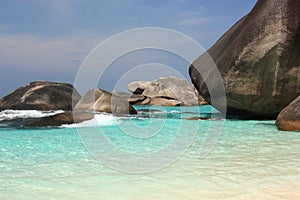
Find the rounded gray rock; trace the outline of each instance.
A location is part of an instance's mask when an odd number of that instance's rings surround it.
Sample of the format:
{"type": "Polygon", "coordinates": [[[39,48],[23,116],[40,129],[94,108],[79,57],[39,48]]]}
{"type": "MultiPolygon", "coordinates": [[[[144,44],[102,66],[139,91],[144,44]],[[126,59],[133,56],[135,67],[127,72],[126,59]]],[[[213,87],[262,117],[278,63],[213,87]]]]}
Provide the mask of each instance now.
{"type": "Polygon", "coordinates": [[[300,131],[300,96],[297,98],[292,102],[285,108],[281,111],[277,118],[276,123],[277,126],[279,130],[290,131],[300,131]]]}
{"type": "Polygon", "coordinates": [[[94,89],[87,92],[81,99],[74,108],[74,112],[86,112],[90,111],[103,112],[117,114],[135,114],[137,113],[135,109],[129,104],[128,100],[125,99],[115,94],[114,95],[111,93],[107,91],[98,89],[94,89]]]}
{"type": "Polygon", "coordinates": [[[59,110],[72,111],[72,105],[74,105],[78,102],[81,97],[80,95],[72,85],[67,83],[60,83],[44,81],[35,81],[25,86],[21,87],[4,97],[0,101],[0,111],[9,109],[18,110],[59,110]]]}

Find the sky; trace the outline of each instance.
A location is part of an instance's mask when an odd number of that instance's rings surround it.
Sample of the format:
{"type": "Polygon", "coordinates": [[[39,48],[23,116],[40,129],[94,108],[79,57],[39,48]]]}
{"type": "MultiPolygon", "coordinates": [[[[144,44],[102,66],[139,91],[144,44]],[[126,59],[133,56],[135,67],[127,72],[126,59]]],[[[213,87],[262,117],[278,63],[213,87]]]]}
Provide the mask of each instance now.
{"type": "MultiPolygon", "coordinates": [[[[146,0],[37,0],[0,0],[0,98],[21,86],[35,80],[43,80],[74,83],[78,71],[87,55],[100,43],[112,36],[121,32],[136,28],[151,27],[160,27],[175,30],[192,38],[206,49],[210,48],[231,26],[250,11],[257,1],[255,0],[146,0]]],[[[159,75],[162,76],[179,74],[188,79],[187,74],[189,63],[185,60],[166,52],[150,49],[139,52],[130,52],[127,56],[122,56],[111,64],[110,68],[106,70],[99,81],[98,87],[108,90],[113,90],[120,79],[133,67],[138,65],[145,67],[138,69],[135,73],[130,75],[132,81],[146,79],[152,79],[159,75]],[[173,69],[165,71],[157,66],[168,66],[163,69],[173,69]],[[145,75],[153,72],[153,77],[145,75]],[[155,66],[148,63],[158,63],[155,66]]]]}

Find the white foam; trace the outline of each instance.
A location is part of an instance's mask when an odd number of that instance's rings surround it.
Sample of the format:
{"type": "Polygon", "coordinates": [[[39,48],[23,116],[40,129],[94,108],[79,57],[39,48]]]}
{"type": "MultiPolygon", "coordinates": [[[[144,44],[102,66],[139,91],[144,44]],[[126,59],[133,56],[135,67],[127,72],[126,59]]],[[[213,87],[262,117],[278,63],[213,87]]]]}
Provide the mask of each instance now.
{"type": "Polygon", "coordinates": [[[47,111],[28,110],[5,110],[0,112],[0,121],[9,120],[19,119],[30,118],[40,118],[50,116],[57,114],[65,112],[63,110],[47,111]]]}
{"type": "Polygon", "coordinates": [[[176,110],[171,110],[170,113],[175,114],[182,113],[180,111],[176,110]]]}
{"type": "Polygon", "coordinates": [[[88,127],[106,126],[118,125],[120,122],[119,118],[109,114],[100,113],[102,114],[96,114],[93,119],[85,121],[80,123],[74,124],[63,125],[60,127],[71,128],[88,127]]]}

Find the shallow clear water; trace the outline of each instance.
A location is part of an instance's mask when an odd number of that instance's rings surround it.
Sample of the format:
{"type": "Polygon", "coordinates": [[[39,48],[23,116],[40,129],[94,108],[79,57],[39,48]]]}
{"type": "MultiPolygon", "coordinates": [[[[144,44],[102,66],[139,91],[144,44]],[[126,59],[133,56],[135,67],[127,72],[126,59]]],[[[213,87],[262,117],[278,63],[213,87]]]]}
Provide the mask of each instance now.
{"type": "MultiPolygon", "coordinates": [[[[131,118],[106,116],[98,117],[99,127],[91,127],[85,126],[33,129],[24,129],[0,128],[0,199],[127,199],[215,199],[300,199],[300,133],[294,132],[279,132],[272,121],[253,121],[231,120],[225,121],[221,134],[215,134],[213,139],[208,142],[216,142],[209,154],[200,159],[201,147],[207,143],[208,131],[216,126],[222,126],[224,122],[217,120],[208,120],[190,121],[184,119],[197,115],[198,107],[175,108],[151,107],[151,109],[164,110],[164,112],[152,111],[148,119],[146,112],[131,118]],[[157,153],[155,157],[150,157],[141,163],[131,155],[147,156],[157,153]],[[98,138],[99,130],[110,143],[110,147],[98,138]],[[116,151],[115,146],[121,154],[110,154],[116,151]],[[126,173],[126,171],[135,172],[141,173],[126,173]],[[111,158],[108,160],[102,158],[111,158]]],[[[211,112],[211,107],[205,106],[199,109],[204,117],[211,112]]]]}

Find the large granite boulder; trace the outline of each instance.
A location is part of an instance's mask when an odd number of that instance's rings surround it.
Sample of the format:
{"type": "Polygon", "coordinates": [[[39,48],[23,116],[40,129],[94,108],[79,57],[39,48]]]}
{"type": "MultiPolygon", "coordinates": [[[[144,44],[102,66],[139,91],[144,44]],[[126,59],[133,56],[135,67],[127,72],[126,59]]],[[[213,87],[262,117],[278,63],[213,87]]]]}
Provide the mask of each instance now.
{"type": "Polygon", "coordinates": [[[128,85],[128,90],[132,92],[135,95],[141,95],[145,97],[144,99],[140,96],[140,101],[137,101],[136,104],[145,105],[150,105],[173,106],[184,105],[186,106],[199,105],[199,98],[201,102],[202,100],[198,93],[195,89],[193,85],[186,80],[175,77],[162,77],[158,79],[151,82],[143,81],[139,81],[133,82],[128,85]]]}
{"type": "Polygon", "coordinates": [[[281,111],[277,118],[276,123],[277,126],[279,130],[290,131],[300,131],[300,96],[299,96],[285,108],[281,111]]]}
{"type": "Polygon", "coordinates": [[[81,97],[80,95],[72,85],[67,83],[60,83],[44,81],[36,81],[24,86],[19,88],[1,99],[0,100],[0,111],[9,109],[18,110],[63,110],[68,111],[72,110],[72,105],[77,103],[81,97]]]}
{"type": "Polygon", "coordinates": [[[73,112],[87,112],[91,111],[102,112],[117,114],[135,114],[137,113],[135,109],[131,106],[127,100],[119,96],[120,95],[113,94],[104,90],[96,89],[95,90],[91,90],[84,95],[74,108],[73,112]]]}
{"type": "MultiPolygon", "coordinates": [[[[221,37],[209,50],[194,61],[190,68],[190,76],[193,83],[205,100],[211,102],[210,96],[206,82],[212,80],[216,77],[214,73],[208,72],[207,76],[202,77],[199,72],[204,69],[212,69],[213,62],[209,62],[211,57],[218,68],[225,84],[227,99],[227,113],[246,117],[265,118],[271,118],[275,119],[279,112],[300,94],[300,6],[300,0],[259,0],[251,12],[240,20],[221,37]]],[[[210,88],[218,87],[212,85],[210,88]]]]}

